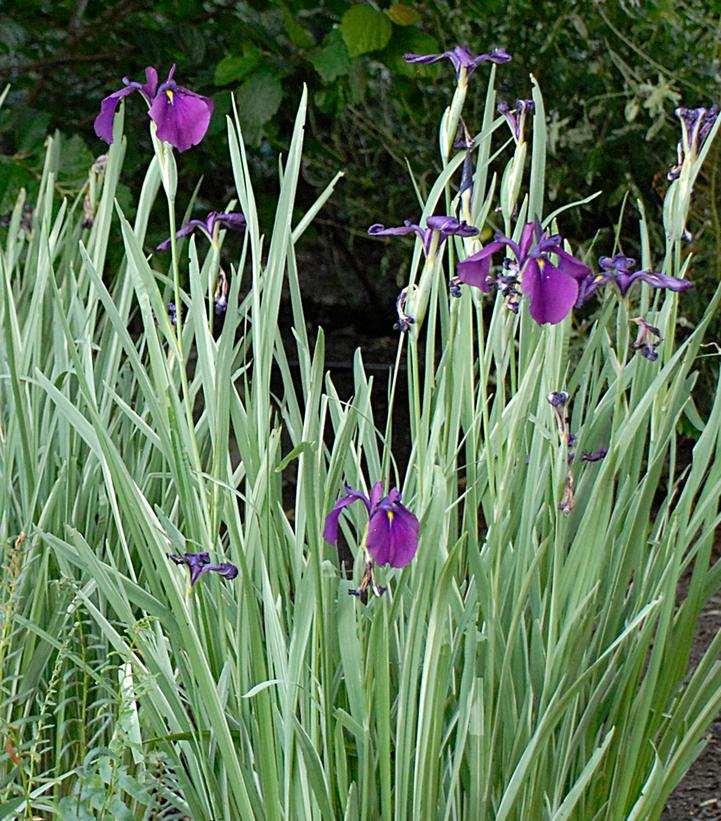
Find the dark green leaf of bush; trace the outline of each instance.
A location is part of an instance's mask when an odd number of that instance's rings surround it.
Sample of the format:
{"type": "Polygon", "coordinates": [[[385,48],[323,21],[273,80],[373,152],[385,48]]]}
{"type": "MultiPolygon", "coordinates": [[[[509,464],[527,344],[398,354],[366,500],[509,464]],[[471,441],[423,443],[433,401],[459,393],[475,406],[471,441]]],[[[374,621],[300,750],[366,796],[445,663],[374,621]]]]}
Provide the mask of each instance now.
{"type": "Polygon", "coordinates": [[[299,48],[311,48],[315,45],[315,41],[311,33],[294,18],[286,8],[283,15],[283,20],[286,32],[292,43],[299,48]]]}
{"type": "Polygon", "coordinates": [[[70,137],[62,137],[61,148],[61,160],[59,166],[60,173],[59,177],[66,183],[82,184],[87,176],[90,167],[94,160],[93,154],[80,136],[74,135],[70,137]]]}
{"type": "Polygon", "coordinates": [[[282,99],[282,88],[279,76],[267,70],[260,70],[251,75],[236,92],[236,100],[240,122],[243,129],[252,143],[258,143],[264,125],[269,122],[278,110],[282,99]]]}
{"type": "Polygon", "coordinates": [[[215,71],[214,80],[215,86],[222,86],[241,81],[257,68],[260,62],[260,52],[259,51],[241,55],[228,55],[221,60],[217,65],[215,71]]]}
{"type": "Polygon", "coordinates": [[[320,76],[324,83],[329,83],[349,72],[351,67],[351,61],[349,53],[340,30],[335,29],[326,36],[321,47],[314,51],[312,58],[313,66],[320,76]]]}
{"type": "Polygon", "coordinates": [[[367,5],[353,5],[343,16],[341,23],[341,32],[351,57],[355,57],[362,54],[383,49],[390,40],[392,32],[392,24],[386,15],[367,5]]]}
{"type": "Polygon", "coordinates": [[[385,11],[392,22],[400,26],[407,26],[414,25],[422,20],[420,14],[414,7],[401,3],[394,3],[385,11]]]}

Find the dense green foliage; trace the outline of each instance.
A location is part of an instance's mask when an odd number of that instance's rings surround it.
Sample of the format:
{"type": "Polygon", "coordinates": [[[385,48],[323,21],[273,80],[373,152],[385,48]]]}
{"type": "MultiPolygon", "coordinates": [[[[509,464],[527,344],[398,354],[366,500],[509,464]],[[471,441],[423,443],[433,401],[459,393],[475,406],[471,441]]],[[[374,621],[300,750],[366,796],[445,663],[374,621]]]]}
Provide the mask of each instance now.
{"type": "MultiPolygon", "coordinates": [[[[125,172],[126,147],[144,143],[119,115],[106,163],[91,168],[81,196],[62,199],[55,182],[63,176],[63,140],[48,139],[31,221],[20,190],[0,250],[0,666],[0,817],[45,815],[65,819],[424,819],[658,819],[670,792],[700,751],[704,732],[721,706],[720,634],[692,672],[688,662],[699,612],[721,589],[721,561],[712,553],[721,499],[721,392],[715,382],[707,412],[695,400],[701,346],[721,300],[720,286],[689,334],[677,333],[685,295],[637,286],[623,299],[611,284],[602,291],[597,317],[537,326],[523,302],[519,313],[469,287],[450,299],[446,283],[457,261],[478,249],[476,237],[452,237],[439,252],[416,239],[408,270],[415,324],[399,340],[388,384],[375,385],[356,351],[352,397],[340,392],[326,368],[324,333],[308,333],[296,251],[314,218],[330,211],[335,177],[308,210],[298,203],[308,96],[304,92],[278,176],[272,231],[257,205],[266,177],[252,175],[236,114],[226,122],[233,195],[248,221],[246,233],[172,243],[171,254],[146,254],[150,216],[168,215],[162,234],[172,234],[180,211],[175,180],[192,187],[198,150],[177,156],[156,139],[140,186],[125,172]],[[323,541],[323,520],[346,484],[367,490],[377,479],[398,487],[421,523],[417,555],[403,570],[377,569],[386,592],[364,606],[351,592],[366,567],[364,519],[355,508],[343,515],[344,552],[323,541]],[[190,591],[185,570],[167,557],[202,550],[240,569],[232,581],[208,574],[190,591]],[[646,360],[632,345],[631,322],[640,313],[664,336],[657,361],[646,360]],[[232,283],[223,320],[212,311],[221,264],[232,283]],[[693,427],[697,441],[687,465],[678,464],[680,422],[693,427]],[[290,294],[292,335],[278,328],[282,292],[290,294]],[[411,450],[402,461],[390,444],[399,429],[411,450]],[[562,423],[548,396],[566,390],[562,423]],[[606,458],[588,464],[579,453],[602,447],[606,458]],[[377,392],[387,396],[387,414],[373,410],[377,392]],[[131,210],[116,196],[124,178],[131,210]],[[165,305],[184,305],[172,325],[165,305]],[[397,400],[405,380],[408,405],[397,400]]],[[[494,112],[496,67],[483,66],[470,85],[485,101],[474,143],[474,188],[462,201],[470,222],[486,233],[498,222],[518,240],[528,215],[544,215],[549,227],[573,225],[573,209],[550,198],[549,130],[537,85],[531,139],[509,151],[505,121],[494,112]]],[[[633,237],[619,226],[617,242],[641,247],[640,265],[683,279],[691,262],[683,236],[696,180],[721,125],[718,119],[702,150],[690,149],[657,228],[639,199],[633,237]]],[[[467,154],[451,151],[418,207],[424,217],[458,207],[458,174],[467,154]]],[[[440,130],[444,146],[452,145],[457,123],[449,115],[440,130]]]]}

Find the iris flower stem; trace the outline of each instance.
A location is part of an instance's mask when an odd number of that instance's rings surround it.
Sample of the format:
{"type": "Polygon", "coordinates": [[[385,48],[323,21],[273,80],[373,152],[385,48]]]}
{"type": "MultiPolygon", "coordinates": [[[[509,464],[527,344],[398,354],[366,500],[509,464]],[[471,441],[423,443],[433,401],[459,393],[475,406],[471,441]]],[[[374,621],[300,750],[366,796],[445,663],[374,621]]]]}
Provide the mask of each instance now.
{"type": "Polygon", "coordinates": [[[176,233],[175,204],[175,197],[166,190],[168,209],[171,246],[171,263],[173,271],[173,282],[176,311],[176,324],[178,367],[180,373],[182,397],[190,439],[192,443],[192,454],[193,464],[199,476],[201,472],[201,462],[196,440],[191,397],[187,375],[182,336],[183,329],[182,316],[182,308],[179,266],[176,233]]]}
{"type": "MultiPolygon", "coordinates": [[[[416,322],[411,331],[411,339],[409,349],[409,402],[413,403],[410,409],[410,419],[412,438],[416,445],[416,462],[418,467],[419,481],[419,494],[423,496],[423,473],[425,458],[425,452],[424,427],[422,423],[418,344],[419,330],[425,314],[428,301],[428,293],[431,286],[437,264],[437,252],[439,240],[439,232],[434,231],[432,237],[425,264],[420,275],[417,302],[417,310],[414,306],[416,322]]],[[[427,345],[430,344],[426,335],[427,345]]]]}
{"type": "Polygon", "coordinates": [[[629,319],[628,308],[625,299],[617,296],[619,303],[619,310],[617,314],[617,331],[616,335],[617,349],[620,353],[619,369],[620,373],[617,382],[618,388],[615,398],[612,431],[616,431],[623,417],[621,406],[625,395],[624,382],[623,375],[627,364],[629,343],[629,319]]]}
{"type": "Polygon", "coordinates": [[[398,376],[405,340],[407,335],[402,333],[399,336],[399,342],[392,377],[388,400],[388,406],[381,471],[381,476],[386,478],[389,468],[389,460],[391,455],[392,425],[395,398],[398,376]]]}
{"type": "Polygon", "coordinates": [[[220,251],[219,244],[219,227],[216,223],[211,240],[211,263],[208,274],[208,294],[209,316],[209,327],[211,336],[213,335],[215,310],[214,295],[218,276],[220,251]]]}
{"type": "Polygon", "coordinates": [[[422,440],[421,429],[421,404],[418,359],[418,340],[415,333],[409,345],[409,392],[411,437],[415,444],[416,454],[416,461],[418,476],[418,486],[419,496],[423,499],[423,470],[425,458],[425,444],[422,440]]]}
{"type": "MultiPolygon", "coordinates": [[[[485,325],[483,314],[483,306],[480,301],[476,308],[478,343],[479,380],[481,397],[481,411],[483,423],[484,439],[486,443],[490,442],[490,420],[488,408],[488,369],[486,364],[485,325]]],[[[496,498],[496,489],[495,474],[492,468],[493,464],[493,458],[487,458],[487,470],[489,489],[491,498],[496,498]]],[[[474,458],[477,453],[478,442],[474,442],[473,447],[474,458]]],[[[476,435],[475,424],[472,429],[474,440],[476,435]]]]}

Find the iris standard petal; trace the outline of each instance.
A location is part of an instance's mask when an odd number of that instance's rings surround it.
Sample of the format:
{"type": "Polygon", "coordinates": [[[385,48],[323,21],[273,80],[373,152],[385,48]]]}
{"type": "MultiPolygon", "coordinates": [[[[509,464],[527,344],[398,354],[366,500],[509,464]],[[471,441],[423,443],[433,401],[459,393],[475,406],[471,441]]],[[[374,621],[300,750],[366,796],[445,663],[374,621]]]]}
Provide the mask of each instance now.
{"type": "Polygon", "coordinates": [[[539,242],[541,233],[540,224],[531,222],[525,225],[523,229],[519,245],[516,246],[519,263],[523,263],[529,254],[534,242],[538,237],[539,242]]]}
{"type": "Polygon", "coordinates": [[[96,118],[94,122],[94,129],[97,136],[108,144],[112,144],[113,138],[113,123],[115,114],[120,103],[121,99],[131,94],[137,90],[135,87],[128,86],[113,93],[102,100],[100,113],[96,118]]]}
{"type": "Polygon", "coordinates": [[[529,297],[531,317],[539,324],[556,324],[562,321],[568,314],[576,303],[579,290],[578,282],[571,276],[565,274],[548,261],[543,259],[530,259],[524,270],[521,285],[523,292],[529,297]]]}
{"type": "Polygon", "coordinates": [[[368,551],[378,565],[389,564],[394,567],[405,567],[413,558],[417,550],[419,524],[417,518],[400,503],[395,503],[392,511],[381,507],[371,516],[368,529],[367,546],[368,551]]]}
{"type": "Polygon", "coordinates": [[[170,144],[182,152],[201,142],[207,131],[213,111],[213,101],[173,83],[167,88],[163,88],[167,83],[161,87],[152,104],[149,113],[157,128],[157,138],[170,144]]]}
{"type": "Polygon", "coordinates": [[[356,501],[363,501],[370,513],[371,503],[367,496],[360,491],[347,487],[346,490],[346,495],[337,500],[333,508],[326,518],[323,533],[323,538],[330,544],[336,544],[338,533],[338,523],[339,517],[343,509],[356,501]]]}
{"type": "Polygon", "coordinates": [[[141,86],[141,89],[147,100],[149,105],[157,93],[158,83],[158,71],[153,67],[149,66],[145,68],[146,78],[146,83],[141,86]]]}
{"type": "Polygon", "coordinates": [[[383,495],[382,483],[379,479],[371,489],[369,501],[369,513],[372,514],[378,506],[382,499],[383,495]]]}

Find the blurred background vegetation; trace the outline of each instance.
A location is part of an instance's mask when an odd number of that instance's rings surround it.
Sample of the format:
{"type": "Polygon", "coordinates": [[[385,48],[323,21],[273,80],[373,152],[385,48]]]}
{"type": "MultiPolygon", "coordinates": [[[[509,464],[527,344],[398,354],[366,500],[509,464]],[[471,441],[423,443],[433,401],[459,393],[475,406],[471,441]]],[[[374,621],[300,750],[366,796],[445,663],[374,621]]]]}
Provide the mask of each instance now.
{"type": "MultiPolygon", "coordinates": [[[[303,82],[312,95],[300,200],[311,201],[339,168],[345,171],[344,180],[306,240],[305,279],[318,278],[307,307],[310,316],[331,326],[350,321],[342,306],[364,309],[367,333],[390,334],[393,321],[392,301],[407,264],[408,243],[370,240],[365,231],[372,222],[396,223],[420,215],[407,167],[424,193],[439,170],[436,124],[452,93],[454,80],[450,63],[416,67],[403,63],[403,52],[435,53],[462,43],[478,54],[504,45],[514,61],[498,70],[499,98],[530,97],[529,72],[540,81],[550,122],[549,198],[559,204],[603,192],[593,203],[564,215],[563,233],[592,254],[611,253],[625,192],[632,194],[624,213],[623,251],[637,254],[634,198],[642,197],[651,223],[659,225],[668,165],[673,161],[680,128],[673,109],[711,104],[719,99],[721,22],[717,3],[691,0],[682,5],[670,0],[559,3],[540,0],[446,0],[418,3],[353,3],[346,0],[300,0],[253,2],[230,0],[184,0],[93,2],[86,0],[23,0],[0,9],[0,74],[13,87],[0,115],[0,215],[9,212],[21,185],[28,189],[30,202],[41,171],[45,135],[56,128],[63,134],[60,193],[74,195],[85,184],[89,163],[105,150],[92,128],[101,98],[120,87],[123,75],[142,80],[145,65],[158,66],[162,80],[174,62],[179,83],[214,98],[216,109],[208,139],[182,156],[182,185],[187,201],[202,176],[197,211],[222,210],[233,196],[223,116],[234,93],[250,149],[261,211],[273,213],[277,154],[285,149],[303,82]]],[[[717,203],[718,150],[713,152],[698,192],[692,225],[696,291],[683,305],[693,319],[721,274],[717,203]]],[[[151,152],[143,102],[130,98],[125,128],[135,136],[128,144],[123,205],[128,211],[151,152]]],[[[470,129],[477,129],[488,68],[482,66],[473,78],[465,115],[470,129]]],[[[160,211],[150,242],[165,238],[165,217],[160,211]]]]}

